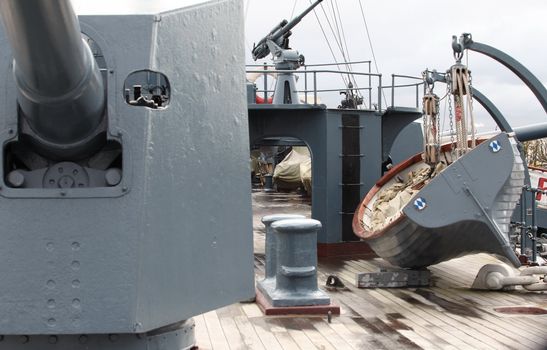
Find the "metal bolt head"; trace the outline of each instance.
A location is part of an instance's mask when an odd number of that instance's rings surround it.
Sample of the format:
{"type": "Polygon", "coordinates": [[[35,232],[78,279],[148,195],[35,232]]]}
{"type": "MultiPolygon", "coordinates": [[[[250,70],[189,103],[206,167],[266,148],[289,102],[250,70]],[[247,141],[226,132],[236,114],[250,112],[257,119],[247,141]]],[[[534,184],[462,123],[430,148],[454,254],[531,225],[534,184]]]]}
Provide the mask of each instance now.
{"type": "Polygon", "coordinates": [[[56,344],[58,341],[58,337],[54,335],[51,335],[48,339],[48,343],[51,344],[56,344]]]}
{"type": "Polygon", "coordinates": [[[88,341],[88,337],[85,335],[81,335],[78,339],[79,343],[82,344],[86,344],[88,341]]]}
{"type": "Polygon", "coordinates": [[[13,187],[18,188],[23,186],[25,181],[25,177],[23,173],[22,172],[18,170],[14,170],[9,173],[7,177],[7,181],[9,185],[13,187]]]}
{"type": "Polygon", "coordinates": [[[109,168],[105,173],[105,181],[108,186],[115,186],[119,184],[121,180],[122,177],[121,170],[116,168],[109,168]]]}
{"type": "Polygon", "coordinates": [[[75,182],[73,178],[71,176],[67,175],[65,175],[60,178],[58,182],[58,186],[61,188],[70,188],[74,187],[75,182]]]}

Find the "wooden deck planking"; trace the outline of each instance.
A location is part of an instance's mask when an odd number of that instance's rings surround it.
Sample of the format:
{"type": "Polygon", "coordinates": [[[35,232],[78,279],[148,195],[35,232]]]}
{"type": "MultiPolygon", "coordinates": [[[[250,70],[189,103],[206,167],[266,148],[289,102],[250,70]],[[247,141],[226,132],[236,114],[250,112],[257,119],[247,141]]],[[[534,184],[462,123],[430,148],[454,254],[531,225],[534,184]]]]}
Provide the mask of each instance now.
{"type": "Polygon", "coordinates": [[[253,317],[251,321],[256,333],[264,346],[269,350],[282,350],[283,348],[274,335],[271,331],[271,326],[267,323],[267,318],[259,317],[253,317]]]}
{"type": "MultiPolygon", "coordinates": [[[[258,350],[267,349],[263,344],[250,321],[245,315],[240,316],[235,316],[234,320],[239,331],[243,338],[245,345],[250,349],[256,349],[258,350]]],[[[200,350],[202,345],[198,344],[200,350]]]]}
{"type": "Polygon", "coordinates": [[[230,317],[220,317],[220,323],[223,329],[226,338],[228,343],[231,350],[243,350],[247,348],[243,340],[243,338],[236,324],[234,319],[230,317]]]}
{"type": "Polygon", "coordinates": [[[284,328],[281,330],[272,331],[277,340],[284,350],[299,350],[301,349],[298,345],[293,339],[284,326],[281,325],[279,328],[284,328]]]}
{"type": "Polygon", "coordinates": [[[203,315],[204,320],[212,347],[215,350],[230,350],[228,342],[225,336],[224,331],[217,314],[215,311],[211,311],[204,314],[203,315]]]}
{"type": "MultiPolygon", "coordinates": [[[[536,322],[541,321],[540,319],[533,320],[535,321],[530,323],[530,319],[519,319],[518,321],[512,316],[501,316],[488,308],[478,307],[477,309],[480,313],[481,317],[484,321],[496,326],[500,331],[507,332],[506,334],[509,334],[517,332],[524,338],[533,340],[537,344],[539,345],[547,343],[547,332],[544,331],[547,329],[547,324],[544,324],[543,333],[544,337],[538,336],[538,330],[535,326],[536,322]]],[[[448,299],[452,298],[452,300],[459,302],[461,301],[460,296],[447,290],[438,289],[436,291],[438,295],[442,295],[448,299]]]]}
{"type": "MultiPolygon", "coordinates": [[[[496,333],[503,341],[502,345],[497,340],[493,340],[493,346],[505,346],[522,347],[536,348],[540,347],[547,342],[545,338],[534,333],[530,333],[529,328],[524,328],[519,331],[512,328],[510,324],[504,324],[501,318],[492,317],[490,312],[485,312],[484,315],[489,315],[487,320],[476,321],[474,325],[482,329],[482,333],[487,334],[496,333]],[[518,332],[525,338],[521,342],[517,342],[513,339],[508,337],[503,333],[501,333],[506,331],[510,332],[507,334],[518,332]],[[497,324],[500,328],[491,327],[490,324],[497,324]]],[[[374,270],[370,268],[361,269],[357,268],[357,271],[354,268],[356,261],[346,261],[345,263],[346,269],[351,270],[349,272],[362,272],[374,270]]],[[[510,301],[513,302],[518,301],[525,302],[524,295],[530,297],[530,294],[524,294],[510,301]]],[[[439,288],[432,288],[431,290],[439,294],[448,292],[439,288]]],[[[341,273],[342,278],[349,279],[350,274],[346,273],[341,273]]],[[[469,284],[473,280],[469,279],[468,281],[462,281],[462,284],[469,284]]],[[[485,293],[497,295],[506,293],[489,292],[485,293]]],[[[414,295],[418,300],[423,299],[423,297],[414,295]]],[[[380,302],[386,303],[386,300],[380,298],[380,302]]],[[[456,318],[457,321],[462,322],[463,320],[456,318]]],[[[430,304],[430,306],[435,306],[434,304],[430,304]]],[[[453,344],[457,346],[462,344],[453,344]]],[[[543,334],[547,333],[543,330],[543,334]]]]}
{"type": "Polygon", "coordinates": [[[341,336],[331,327],[330,327],[328,323],[321,321],[314,320],[313,325],[316,330],[326,339],[327,339],[334,348],[338,350],[352,350],[352,346],[341,336]]]}
{"type": "Polygon", "coordinates": [[[434,287],[417,289],[360,289],[355,287],[355,273],[375,270],[378,266],[378,262],[352,259],[348,261],[321,261],[319,268],[319,281],[323,284],[329,274],[336,274],[346,285],[347,289],[329,292],[334,301],[341,305],[343,315],[333,318],[333,322],[329,324],[324,317],[264,317],[255,303],[234,304],[196,317],[196,336],[200,349],[289,349],[340,349],[344,350],[367,349],[521,349],[543,350],[547,342],[547,317],[528,315],[501,315],[492,309],[497,306],[526,305],[544,305],[545,294],[518,292],[509,293],[497,292],[476,292],[468,289],[474,277],[469,273],[461,273],[467,264],[454,264],[453,268],[447,263],[440,268],[434,267],[433,275],[438,277],[434,287]],[[448,310],[428,299],[428,293],[453,306],[455,310],[448,310]],[[473,315],[456,314],[459,306],[473,310],[473,315]]]}
{"type": "MultiPolygon", "coordinates": [[[[477,254],[456,259],[429,267],[432,274],[432,286],[428,288],[410,289],[360,289],[355,286],[356,273],[371,272],[391,265],[381,259],[337,258],[324,258],[319,261],[318,281],[323,287],[329,274],[337,275],[347,285],[346,289],[328,291],[333,301],[341,306],[341,316],[332,318],[332,323],[327,323],[327,317],[279,316],[264,317],[259,309],[254,303],[238,303],[195,317],[197,346],[201,349],[270,349],[295,350],[322,349],[326,350],[385,349],[520,349],[547,350],[547,315],[507,315],[493,311],[496,306],[534,306],[547,308],[547,293],[531,293],[521,290],[510,292],[473,291],[469,289],[480,267],[488,263],[500,263],[494,257],[484,254],[477,254]]],[[[264,273],[264,230],[259,217],[279,212],[296,212],[278,205],[283,202],[283,195],[275,194],[275,205],[272,209],[265,205],[261,206],[253,219],[255,232],[255,263],[256,278],[261,279],[264,273]]],[[[299,202],[297,212],[309,215],[309,206],[299,202]]],[[[295,195],[286,195],[294,203],[295,195]]]]}
{"type": "Polygon", "coordinates": [[[204,317],[203,315],[199,315],[194,317],[195,325],[195,331],[196,343],[200,345],[198,346],[203,349],[212,349],[212,345],[210,341],[209,335],[205,322],[204,317]]]}
{"type": "Polygon", "coordinates": [[[314,318],[305,319],[307,318],[294,318],[294,325],[300,328],[308,338],[311,342],[317,349],[328,350],[335,350],[336,348],[315,328],[314,323],[319,322],[325,322],[324,319],[318,318],[314,319],[314,318]]]}

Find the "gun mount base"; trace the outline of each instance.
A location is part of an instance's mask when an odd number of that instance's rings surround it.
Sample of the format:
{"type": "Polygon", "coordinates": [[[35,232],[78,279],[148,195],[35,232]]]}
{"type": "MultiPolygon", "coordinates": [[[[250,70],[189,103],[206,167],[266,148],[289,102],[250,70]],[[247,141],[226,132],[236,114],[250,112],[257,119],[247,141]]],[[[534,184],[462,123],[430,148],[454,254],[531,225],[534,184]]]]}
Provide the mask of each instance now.
{"type": "Polygon", "coordinates": [[[193,318],[174,325],[147,333],[125,334],[86,334],[64,335],[17,335],[3,336],[0,340],[0,347],[15,350],[98,350],[188,350],[196,348],[195,343],[195,323],[193,318]]]}
{"type": "Polygon", "coordinates": [[[296,81],[294,73],[278,73],[277,80],[272,104],[300,104],[298,93],[296,86],[296,81]]]}

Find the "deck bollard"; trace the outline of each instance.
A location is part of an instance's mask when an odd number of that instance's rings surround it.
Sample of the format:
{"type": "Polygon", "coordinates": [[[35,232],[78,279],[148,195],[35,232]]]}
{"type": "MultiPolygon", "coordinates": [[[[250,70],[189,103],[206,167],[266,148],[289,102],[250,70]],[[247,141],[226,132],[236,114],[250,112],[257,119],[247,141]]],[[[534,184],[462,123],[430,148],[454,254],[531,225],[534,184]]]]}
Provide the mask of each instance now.
{"type": "Polygon", "coordinates": [[[264,175],[264,181],[265,181],[263,189],[264,189],[264,192],[272,192],[274,191],[273,184],[273,175],[271,174],[268,174],[264,175]]]}
{"type": "Polygon", "coordinates": [[[290,219],[304,219],[306,216],[295,214],[274,214],[272,215],[264,216],[261,220],[265,227],[265,278],[257,283],[257,287],[262,293],[267,294],[273,292],[275,287],[277,264],[277,238],[270,226],[276,221],[290,219]]]}
{"type": "Polygon", "coordinates": [[[276,221],[270,225],[277,238],[277,265],[275,290],[271,293],[265,293],[273,307],[309,306],[326,305],[330,304],[330,298],[326,293],[318,289],[317,274],[317,232],[321,227],[321,222],[311,219],[288,219],[276,221]]]}

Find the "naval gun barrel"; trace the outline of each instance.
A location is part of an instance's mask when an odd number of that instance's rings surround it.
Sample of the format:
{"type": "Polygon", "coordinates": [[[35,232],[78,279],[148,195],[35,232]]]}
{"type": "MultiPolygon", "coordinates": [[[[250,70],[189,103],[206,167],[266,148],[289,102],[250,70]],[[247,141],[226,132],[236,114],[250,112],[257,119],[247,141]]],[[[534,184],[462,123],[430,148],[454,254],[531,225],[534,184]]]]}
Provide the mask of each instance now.
{"type": "Polygon", "coordinates": [[[18,101],[22,118],[28,125],[32,140],[40,153],[49,153],[56,157],[75,157],[77,153],[90,148],[91,143],[96,143],[97,130],[103,123],[105,104],[105,93],[101,73],[89,47],[82,39],[79,22],[69,0],[44,1],[40,0],[0,0],[0,14],[14,58],[13,70],[18,92],[18,101]]]}
{"type": "Polygon", "coordinates": [[[270,52],[270,51],[267,45],[267,41],[270,40],[280,45],[279,39],[280,39],[299,23],[306,15],[314,9],[317,5],[324,0],[317,0],[299,15],[293,19],[289,22],[284,20],[270,31],[270,33],[259,41],[254,47],[252,52],[254,60],[256,60],[267,56],[270,52]]]}

